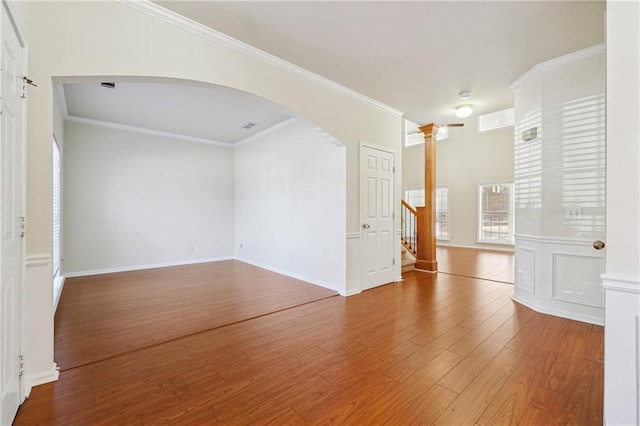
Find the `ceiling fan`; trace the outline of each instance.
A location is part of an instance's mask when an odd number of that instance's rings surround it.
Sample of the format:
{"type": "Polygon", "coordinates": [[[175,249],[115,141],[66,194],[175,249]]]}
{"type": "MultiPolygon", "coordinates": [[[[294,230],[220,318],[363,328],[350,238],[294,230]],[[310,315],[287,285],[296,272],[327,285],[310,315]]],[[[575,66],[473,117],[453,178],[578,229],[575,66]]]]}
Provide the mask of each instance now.
{"type": "MultiPolygon", "coordinates": [[[[462,127],[464,126],[464,123],[448,123],[446,124],[438,124],[437,126],[440,128],[462,127]]],[[[419,130],[417,130],[412,132],[406,133],[409,135],[417,134],[419,133],[423,133],[419,130]]]]}

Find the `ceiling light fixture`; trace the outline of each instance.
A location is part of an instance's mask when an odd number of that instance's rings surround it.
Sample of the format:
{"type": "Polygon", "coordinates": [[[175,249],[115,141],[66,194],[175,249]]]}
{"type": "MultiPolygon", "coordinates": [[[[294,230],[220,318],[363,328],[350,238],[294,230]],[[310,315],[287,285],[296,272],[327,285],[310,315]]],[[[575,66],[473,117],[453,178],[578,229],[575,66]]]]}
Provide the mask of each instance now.
{"type": "Polygon", "coordinates": [[[460,118],[466,118],[470,116],[473,112],[473,107],[468,104],[464,104],[466,105],[461,105],[457,107],[456,108],[455,115],[460,118]]]}

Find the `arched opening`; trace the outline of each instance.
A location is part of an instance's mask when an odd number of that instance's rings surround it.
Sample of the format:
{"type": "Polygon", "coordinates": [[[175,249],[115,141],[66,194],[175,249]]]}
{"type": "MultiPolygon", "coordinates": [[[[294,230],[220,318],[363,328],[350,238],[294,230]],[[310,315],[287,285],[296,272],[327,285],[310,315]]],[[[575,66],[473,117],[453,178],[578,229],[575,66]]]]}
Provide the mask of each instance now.
{"type": "MultiPolygon", "coordinates": [[[[346,170],[346,149],[343,144],[303,118],[270,101],[236,89],[177,79],[104,77],[54,78],[54,136],[62,152],[61,226],[60,239],[52,238],[64,260],[53,280],[58,282],[61,276],[90,285],[92,277],[119,272],[223,261],[240,261],[342,293],[345,286],[346,170]]],[[[56,360],[62,369],[98,360],[133,347],[112,348],[120,344],[109,335],[123,330],[119,323],[134,323],[135,302],[130,310],[112,312],[98,299],[92,309],[114,317],[115,329],[99,331],[112,347],[98,348],[80,359],[58,351],[59,346],[72,347],[62,331],[56,333],[56,360]]],[[[223,321],[239,321],[256,313],[239,308],[223,321]]],[[[192,334],[218,325],[193,319],[192,334]]],[[[281,309],[307,301],[296,296],[269,309],[281,309]]],[[[160,330],[146,330],[147,337],[157,332],[161,340],[177,337],[160,330]]],[[[62,288],[54,286],[54,302],[57,306],[62,288]]],[[[270,289],[255,282],[256,294],[270,289]]],[[[96,330],[83,326],[81,331],[91,337],[96,330]]],[[[207,275],[218,273],[202,269],[195,273],[207,275]]],[[[191,314],[174,311],[183,320],[191,314]]],[[[122,285],[138,285],[137,278],[122,285]]],[[[130,333],[135,327],[126,325],[130,333]]]]}

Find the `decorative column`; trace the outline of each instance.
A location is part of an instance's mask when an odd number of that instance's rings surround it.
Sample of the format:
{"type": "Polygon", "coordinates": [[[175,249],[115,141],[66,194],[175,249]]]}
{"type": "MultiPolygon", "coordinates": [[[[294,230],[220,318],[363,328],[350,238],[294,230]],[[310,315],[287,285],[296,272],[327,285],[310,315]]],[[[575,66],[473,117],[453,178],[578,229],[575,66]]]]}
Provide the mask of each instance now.
{"type": "Polygon", "coordinates": [[[425,207],[422,213],[419,209],[418,220],[418,232],[416,269],[432,272],[437,272],[436,246],[435,229],[435,210],[436,204],[435,200],[436,190],[436,136],[440,127],[433,124],[428,124],[418,128],[423,133],[425,141],[424,147],[425,153],[425,177],[424,181],[425,199],[425,207]]]}

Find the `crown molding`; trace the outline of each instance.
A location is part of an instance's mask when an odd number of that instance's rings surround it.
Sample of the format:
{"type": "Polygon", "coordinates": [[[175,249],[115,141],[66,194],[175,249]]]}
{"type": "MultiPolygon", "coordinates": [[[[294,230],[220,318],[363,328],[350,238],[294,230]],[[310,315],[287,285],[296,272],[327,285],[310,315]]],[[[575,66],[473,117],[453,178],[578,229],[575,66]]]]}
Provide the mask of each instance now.
{"type": "Polygon", "coordinates": [[[237,142],[232,146],[236,147],[240,147],[262,138],[278,130],[282,129],[291,125],[298,121],[295,117],[291,117],[286,119],[281,122],[276,124],[261,131],[245,138],[237,142]]]}
{"type": "Polygon", "coordinates": [[[597,55],[597,54],[604,53],[605,49],[604,44],[600,44],[581,50],[556,58],[537,64],[523,75],[511,83],[509,87],[513,90],[516,89],[533,75],[541,71],[552,69],[557,67],[575,62],[582,59],[597,55]]]}
{"type": "Polygon", "coordinates": [[[176,13],[147,0],[114,0],[119,3],[198,36],[214,42],[238,52],[279,68],[330,89],[360,101],[385,112],[398,116],[403,116],[402,112],[385,104],[339,84],[335,82],[252,46],[176,13]]]}
{"type": "Polygon", "coordinates": [[[202,143],[231,149],[235,146],[230,143],[222,142],[208,139],[162,131],[117,123],[69,115],[64,118],[67,121],[85,124],[138,133],[186,141],[198,143],[202,143]]]}

